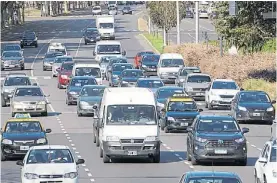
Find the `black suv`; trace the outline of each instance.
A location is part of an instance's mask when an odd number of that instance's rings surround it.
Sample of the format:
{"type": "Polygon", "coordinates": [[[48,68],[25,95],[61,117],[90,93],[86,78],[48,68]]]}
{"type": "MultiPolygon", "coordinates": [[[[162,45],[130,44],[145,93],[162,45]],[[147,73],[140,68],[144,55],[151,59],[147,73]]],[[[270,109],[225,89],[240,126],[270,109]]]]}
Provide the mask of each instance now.
{"type": "Polygon", "coordinates": [[[221,161],[225,162],[232,161],[237,163],[242,166],[247,166],[247,143],[244,134],[249,132],[249,128],[244,128],[240,129],[239,125],[236,121],[232,116],[206,116],[198,115],[195,119],[191,127],[187,128],[188,133],[187,142],[187,160],[190,161],[194,165],[204,161],[221,161]]]}
{"type": "Polygon", "coordinates": [[[24,32],[21,40],[20,43],[21,48],[23,48],[25,46],[33,46],[38,47],[38,43],[36,34],[35,32],[31,32],[27,31],[25,32],[24,32]]]}

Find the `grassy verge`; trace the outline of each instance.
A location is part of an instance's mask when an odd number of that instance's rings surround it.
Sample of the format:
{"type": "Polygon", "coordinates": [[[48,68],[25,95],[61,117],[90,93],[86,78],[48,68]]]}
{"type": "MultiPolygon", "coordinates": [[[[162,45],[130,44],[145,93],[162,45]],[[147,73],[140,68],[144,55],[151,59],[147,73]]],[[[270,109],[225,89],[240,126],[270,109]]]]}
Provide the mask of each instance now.
{"type": "Polygon", "coordinates": [[[37,9],[25,9],[25,16],[28,17],[41,17],[41,10],[37,9]]]}
{"type": "Polygon", "coordinates": [[[145,36],[152,45],[154,47],[161,53],[163,53],[164,48],[163,45],[163,37],[159,35],[155,35],[146,33],[142,34],[145,36]]]}

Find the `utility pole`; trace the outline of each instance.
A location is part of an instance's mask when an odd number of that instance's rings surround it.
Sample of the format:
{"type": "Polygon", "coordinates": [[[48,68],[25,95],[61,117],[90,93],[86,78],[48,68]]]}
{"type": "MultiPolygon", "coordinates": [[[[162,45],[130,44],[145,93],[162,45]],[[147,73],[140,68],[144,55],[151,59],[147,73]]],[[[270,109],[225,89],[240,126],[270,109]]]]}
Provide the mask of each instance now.
{"type": "Polygon", "coordinates": [[[53,15],[52,6],[52,1],[49,1],[49,5],[50,15],[51,17],[53,15]]]}
{"type": "Polygon", "coordinates": [[[151,34],[151,18],[149,14],[148,19],[148,33],[151,34]]]}
{"type": "Polygon", "coordinates": [[[196,21],[196,30],[195,37],[196,35],[195,39],[196,43],[199,43],[199,1],[196,1],[195,4],[195,13],[196,17],[195,15],[196,21]]]}
{"type": "Polygon", "coordinates": [[[177,45],[180,45],[180,21],[179,6],[179,1],[177,0],[176,3],[176,9],[177,13],[176,11],[177,19],[177,28],[176,26],[177,30],[177,45]]]}

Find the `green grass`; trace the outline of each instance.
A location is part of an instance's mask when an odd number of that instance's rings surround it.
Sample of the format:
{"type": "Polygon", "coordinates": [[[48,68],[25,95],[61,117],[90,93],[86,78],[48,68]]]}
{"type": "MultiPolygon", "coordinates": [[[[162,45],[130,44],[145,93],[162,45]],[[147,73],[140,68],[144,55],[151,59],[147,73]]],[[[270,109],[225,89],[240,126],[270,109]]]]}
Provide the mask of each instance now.
{"type": "Polygon", "coordinates": [[[152,45],[154,47],[161,53],[163,53],[164,48],[163,45],[163,37],[159,35],[155,35],[146,33],[142,34],[147,38],[152,45]]]}
{"type": "Polygon", "coordinates": [[[262,52],[268,52],[275,53],[276,51],[276,38],[272,38],[274,39],[271,39],[266,42],[265,43],[262,48],[262,52]]]}

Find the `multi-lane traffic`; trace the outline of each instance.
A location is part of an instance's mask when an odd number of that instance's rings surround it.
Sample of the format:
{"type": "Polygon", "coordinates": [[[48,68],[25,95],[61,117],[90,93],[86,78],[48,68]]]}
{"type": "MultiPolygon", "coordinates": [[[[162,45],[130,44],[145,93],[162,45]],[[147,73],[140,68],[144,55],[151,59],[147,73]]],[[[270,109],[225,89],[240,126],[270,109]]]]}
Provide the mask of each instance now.
{"type": "MultiPolygon", "coordinates": [[[[25,66],[25,70],[21,71],[2,71],[1,78],[5,77],[8,73],[17,72],[22,72],[31,77],[32,81],[38,83],[45,95],[51,95],[46,99],[50,102],[47,117],[37,117],[42,123],[44,127],[52,129],[52,133],[48,135],[49,144],[65,145],[70,146],[76,157],[85,159],[85,164],[80,165],[79,173],[81,183],[92,182],[97,182],[102,183],[110,181],[117,182],[133,182],[137,183],[150,181],[166,183],[178,181],[184,172],[193,170],[197,171],[202,170],[228,171],[237,173],[242,178],[243,182],[254,182],[254,165],[264,144],[270,137],[270,126],[255,124],[242,124],[239,126],[249,128],[250,133],[246,134],[248,149],[248,157],[247,166],[239,166],[231,164],[222,163],[211,166],[211,164],[203,165],[192,165],[186,159],[186,133],[166,133],[162,132],[161,137],[162,144],[161,149],[161,163],[154,164],[140,160],[125,160],[105,165],[99,157],[99,150],[93,142],[93,118],[89,117],[78,117],[76,106],[70,106],[66,105],[66,95],[65,90],[61,90],[57,88],[57,79],[52,77],[52,71],[43,71],[42,62],[43,57],[47,51],[48,46],[50,42],[59,42],[64,43],[69,54],[76,60],[82,60],[84,61],[93,59],[93,44],[85,45],[82,37],[84,28],[95,25],[95,18],[91,14],[91,10],[81,12],[77,12],[76,15],[65,17],[48,18],[47,20],[34,21],[18,29],[12,31],[8,34],[2,35],[2,46],[6,44],[14,42],[19,43],[21,33],[25,30],[31,30],[36,32],[38,36],[38,48],[24,48],[25,66]]],[[[137,19],[142,7],[139,6],[134,9],[133,15],[116,15],[116,40],[120,41],[127,54],[128,61],[133,63],[134,57],[138,52],[146,50],[151,50],[151,48],[137,30],[137,19]]],[[[9,183],[20,182],[20,167],[16,165],[16,161],[12,160],[2,161],[1,168],[2,174],[1,181],[9,183]]],[[[206,110],[203,102],[198,102],[198,107],[204,109],[203,114],[229,115],[230,110],[206,110]]],[[[1,107],[1,119],[2,123],[11,118],[11,112],[9,107],[1,107]]],[[[108,85],[108,81],[104,81],[104,85],[108,85]]]]}

